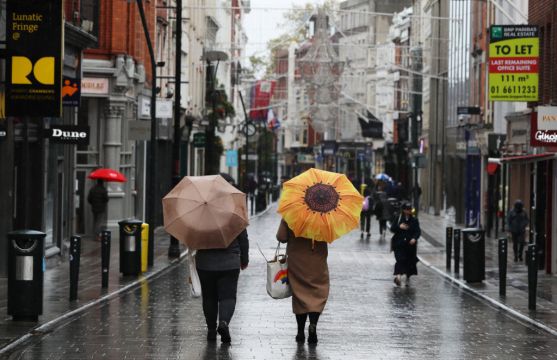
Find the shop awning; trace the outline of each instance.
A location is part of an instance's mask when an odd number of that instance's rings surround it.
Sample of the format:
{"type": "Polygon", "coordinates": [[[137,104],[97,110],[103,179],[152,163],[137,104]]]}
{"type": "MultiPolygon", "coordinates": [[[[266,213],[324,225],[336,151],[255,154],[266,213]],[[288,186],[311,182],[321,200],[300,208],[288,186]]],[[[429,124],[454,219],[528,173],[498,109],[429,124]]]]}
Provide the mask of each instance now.
{"type": "Polygon", "coordinates": [[[505,157],[501,158],[500,161],[502,163],[525,163],[541,161],[553,159],[557,159],[557,153],[545,153],[541,154],[534,154],[517,156],[505,157]]]}

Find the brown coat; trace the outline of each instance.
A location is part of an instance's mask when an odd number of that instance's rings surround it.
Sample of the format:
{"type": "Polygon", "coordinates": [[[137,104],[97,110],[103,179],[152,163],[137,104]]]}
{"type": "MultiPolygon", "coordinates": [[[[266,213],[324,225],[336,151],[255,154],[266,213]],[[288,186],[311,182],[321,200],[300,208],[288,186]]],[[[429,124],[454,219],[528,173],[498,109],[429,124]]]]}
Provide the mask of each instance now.
{"type": "Polygon", "coordinates": [[[284,243],[287,242],[288,278],[292,291],[292,305],[294,314],[304,314],[310,312],[316,312],[321,313],[325,306],[329,293],[329,275],[327,261],[328,251],[327,242],[313,241],[309,239],[300,237],[296,238],[283,219],[277,232],[277,240],[284,243]]]}

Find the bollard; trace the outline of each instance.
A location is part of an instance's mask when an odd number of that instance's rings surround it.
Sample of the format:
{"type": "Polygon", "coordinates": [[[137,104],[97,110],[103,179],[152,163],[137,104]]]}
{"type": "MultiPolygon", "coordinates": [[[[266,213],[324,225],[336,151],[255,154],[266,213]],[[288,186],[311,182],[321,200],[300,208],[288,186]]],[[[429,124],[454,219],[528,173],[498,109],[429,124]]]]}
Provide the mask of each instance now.
{"type": "MultiPolygon", "coordinates": [[[[148,269],[148,260],[147,255],[148,248],[149,226],[147,223],[143,223],[141,229],[141,272],[146,272],[148,269]]],[[[179,253],[179,244],[178,246],[178,255],[179,253]]],[[[169,250],[169,258],[170,256],[170,248],[169,250]]]]}
{"type": "Polygon", "coordinates": [[[108,284],[110,259],[111,235],[111,232],[107,230],[103,230],[101,233],[101,255],[102,277],[102,288],[108,288],[108,284]]]}
{"type": "Polygon", "coordinates": [[[254,215],[254,209],[255,211],[254,205],[255,207],[255,196],[252,192],[252,195],[251,193],[249,197],[250,199],[250,203],[251,213],[249,214],[254,215]]]}
{"type": "Polygon", "coordinates": [[[499,239],[498,244],[498,251],[499,273],[499,292],[500,296],[505,297],[506,295],[506,285],[507,265],[508,241],[506,237],[504,237],[499,239]]]}
{"type": "Polygon", "coordinates": [[[69,300],[72,301],[77,300],[77,294],[79,278],[80,259],[81,247],[81,236],[72,236],[70,240],[69,258],[70,274],[70,289],[69,300]]]}
{"type": "Polygon", "coordinates": [[[529,244],[527,252],[528,268],[528,308],[531,310],[536,310],[537,281],[538,264],[537,257],[537,250],[535,244],[529,244]]]}
{"type": "Polygon", "coordinates": [[[456,277],[459,277],[460,265],[460,248],[461,230],[459,229],[454,229],[453,239],[454,249],[454,271],[456,275],[456,277]]]}
{"type": "Polygon", "coordinates": [[[446,267],[447,271],[451,271],[451,255],[452,251],[453,235],[453,228],[451,227],[447,227],[446,230],[446,267]]]}

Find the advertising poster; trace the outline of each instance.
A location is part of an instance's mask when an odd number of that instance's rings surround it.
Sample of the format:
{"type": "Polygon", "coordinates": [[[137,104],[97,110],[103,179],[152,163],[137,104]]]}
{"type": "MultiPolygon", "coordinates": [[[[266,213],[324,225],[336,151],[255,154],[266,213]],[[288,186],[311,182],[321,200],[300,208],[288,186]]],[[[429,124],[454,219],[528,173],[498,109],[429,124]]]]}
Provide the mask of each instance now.
{"type": "Polygon", "coordinates": [[[490,28],[489,63],[489,101],[538,101],[539,44],[538,27],[529,25],[495,25],[490,28]]]}
{"type": "Polygon", "coordinates": [[[6,116],[15,116],[60,117],[62,104],[61,97],[62,33],[62,13],[61,0],[7,0],[6,63],[6,116]]]}

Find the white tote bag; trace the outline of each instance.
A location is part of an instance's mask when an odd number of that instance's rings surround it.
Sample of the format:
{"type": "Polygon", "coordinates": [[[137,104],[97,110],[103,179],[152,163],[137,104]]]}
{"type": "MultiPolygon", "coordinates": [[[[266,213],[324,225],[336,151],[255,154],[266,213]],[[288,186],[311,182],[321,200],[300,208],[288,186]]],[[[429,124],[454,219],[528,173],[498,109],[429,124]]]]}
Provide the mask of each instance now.
{"type": "Polygon", "coordinates": [[[193,298],[197,298],[201,297],[201,286],[199,276],[196,267],[195,255],[196,251],[188,250],[188,255],[187,253],[188,259],[189,271],[190,275],[188,280],[191,286],[191,295],[193,298]]]}
{"type": "Polygon", "coordinates": [[[282,299],[290,297],[292,295],[290,285],[288,279],[288,273],[287,258],[286,254],[280,254],[280,242],[274,258],[267,262],[267,284],[266,286],[268,294],[275,299],[282,299]]]}

